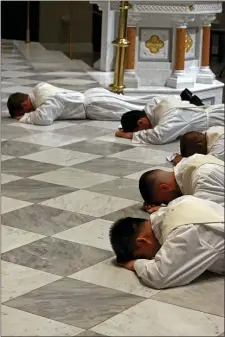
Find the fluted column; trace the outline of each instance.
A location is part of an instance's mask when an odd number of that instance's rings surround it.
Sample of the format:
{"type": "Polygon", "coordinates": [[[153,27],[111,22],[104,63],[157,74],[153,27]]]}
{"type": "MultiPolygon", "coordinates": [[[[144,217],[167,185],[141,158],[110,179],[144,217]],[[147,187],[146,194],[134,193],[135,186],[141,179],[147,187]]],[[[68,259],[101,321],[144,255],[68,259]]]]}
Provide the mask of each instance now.
{"type": "Polygon", "coordinates": [[[175,39],[173,47],[173,58],[172,62],[173,66],[173,73],[167,81],[166,86],[173,88],[182,89],[187,87],[191,88],[194,84],[194,80],[189,76],[185,72],[185,41],[187,30],[187,26],[188,22],[194,21],[194,17],[178,17],[174,19],[175,23],[174,31],[175,35],[175,39]]]}
{"type": "Polygon", "coordinates": [[[209,66],[210,62],[210,48],[211,28],[211,23],[215,18],[215,16],[206,16],[202,18],[202,47],[201,64],[198,75],[197,76],[197,82],[199,83],[212,84],[215,78],[214,74],[211,70],[209,66]]]}

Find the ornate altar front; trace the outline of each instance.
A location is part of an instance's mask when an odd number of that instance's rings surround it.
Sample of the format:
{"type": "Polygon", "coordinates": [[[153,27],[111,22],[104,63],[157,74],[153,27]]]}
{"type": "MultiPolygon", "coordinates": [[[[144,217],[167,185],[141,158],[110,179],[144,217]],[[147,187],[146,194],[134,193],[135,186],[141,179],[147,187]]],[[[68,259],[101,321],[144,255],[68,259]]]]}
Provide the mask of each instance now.
{"type": "MultiPolygon", "coordinates": [[[[142,95],[151,92],[157,94],[176,94],[182,89],[187,87],[200,96],[205,102],[213,104],[222,102],[223,83],[215,80],[215,76],[210,69],[209,65],[210,57],[210,29],[211,23],[222,10],[222,1],[209,0],[181,1],[165,1],[130,1],[132,7],[128,12],[128,22],[127,37],[130,43],[127,49],[125,80],[126,88],[123,93],[128,94],[142,95]]],[[[100,72],[93,72],[92,76],[105,86],[112,82],[112,75],[114,60],[114,48],[111,42],[116,38],[118,27],[119,1],[91,1],[99,6],[103,13],[101,51],[101,57],[95,66],[100,72]]]]}

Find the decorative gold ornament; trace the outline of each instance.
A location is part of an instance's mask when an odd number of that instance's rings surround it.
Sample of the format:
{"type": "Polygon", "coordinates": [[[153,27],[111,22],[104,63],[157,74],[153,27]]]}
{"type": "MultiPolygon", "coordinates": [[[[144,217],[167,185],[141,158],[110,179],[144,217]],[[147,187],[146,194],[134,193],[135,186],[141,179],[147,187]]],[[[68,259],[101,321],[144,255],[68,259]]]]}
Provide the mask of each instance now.
{"type": "Polygon", "coordinates": [[[193,43],[193,41],[190,35],[187,33],[185,39],[185,52],[188,53],[189,53],[190,49],[191,50],[193,43]]]}
{"type": "Polygon", "coordinates": [[[164,47],[164,43],[160,38],[160,37],[156,35],[152,35],[145,43],[145,45],[149,50],[152,54],[157,54],[160,50],[161,49],[164,47]]]}

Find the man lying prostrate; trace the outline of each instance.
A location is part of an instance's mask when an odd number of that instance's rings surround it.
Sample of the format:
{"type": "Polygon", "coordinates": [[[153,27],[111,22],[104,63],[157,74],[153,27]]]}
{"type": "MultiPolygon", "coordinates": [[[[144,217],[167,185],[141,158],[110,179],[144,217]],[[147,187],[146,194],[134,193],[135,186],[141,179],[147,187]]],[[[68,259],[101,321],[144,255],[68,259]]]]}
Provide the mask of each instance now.
{"type": "Polygon", "coordinates": [[[103,88],[96,88],[90,89],[82,93],[79,92],[56,87],[47,83],[39,83],[30,94],[15,93],[10,96],[7,103],[8,109],[11,117],[19,119],[21,123],[41,125],[49,125],[58,119],[83,119],[108,120],[112,120],[119,121],[125,112],[135,109],[142,109],[147,102],[151,105],[153,95],[149,95],[142,97],[134,97],[119,95],[111,92],[103,88]]]}
{"type": "Polygon", "coordinates": [[[168,206],[159,210],[150,216],[150,220],[146,220],[137,218],[127,218],[121,219],[112,225],[110,232],[110,241],[117,258],[117,263],[121,266],[129,270],[134,271],[143,282],[150,287],[158,289],[187,285],[207,270],[220,274],[224,274],[225,270],[224,251],[224,208],[220,205],[208,200],[204,200],[191,196],[183,196],[171,202],[168,206]]]}
{"type": "Polygon", "coordinates": [[[150,213],[163,204],[167,205],[171,201],[183,195],[192,195],[206,200],[210,200],[216,202],[224,207],[224,161],[210,155],[204,155],[196,154],[190,157],[182,159],[174,168],[173,172],[164,171],[159,169],[147,171],[140,177],[139,184],[139,189],[143,199],[144,199],[144,209],[150,213]]]}
{"type": "Polygon", "coordinates": [[[220,126],[210,127],[206,132],[189,132],[183,135],[180,139],[180,150],[181,154],[176,154],[171,162],[175,165],[184,157],[188,157],[192,155],[197,153],[207,155],[205,154],[209,154],[214,156],[224,161],[224,141],[225,143],[224,134],[224,127],[220,126]]]}
{"type": "Polygon", "coordinates": [[[212,126],[224,126],[224,104],[221,104],[209,106],[196,106],[187,101],[182,101],[181,98],[171,96],[163,99],[159,97],[155,98],[156,106],[146,104],[144,111],[131,111],[124,114],[121,119],[122,130],[116,132],[116,136],[131,139],[135,143],[165,144],[174,141],[180,136],[190,131],[203,131],[212,126]]]}

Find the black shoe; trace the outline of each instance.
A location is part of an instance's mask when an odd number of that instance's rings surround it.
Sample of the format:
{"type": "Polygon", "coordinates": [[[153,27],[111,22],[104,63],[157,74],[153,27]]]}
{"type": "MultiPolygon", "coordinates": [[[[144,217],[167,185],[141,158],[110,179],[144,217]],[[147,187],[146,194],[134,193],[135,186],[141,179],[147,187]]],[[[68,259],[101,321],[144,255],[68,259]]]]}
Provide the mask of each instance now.
{"type": "Polygon", "coordinates": [[[202,101],[198,96],[194,95],[194,97],[193,95],[190,101],[190,103],[196,106],[204,106],[203,102],[202,101]]]}
{"type": "Polygon", "coordinates": [[[189,101],[189,103],[192,98],[192,92],[186,88],[186,89],[183,90],[180,95],[182,101],[188,101],[189,101]]]}

